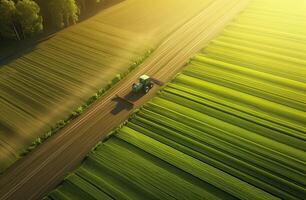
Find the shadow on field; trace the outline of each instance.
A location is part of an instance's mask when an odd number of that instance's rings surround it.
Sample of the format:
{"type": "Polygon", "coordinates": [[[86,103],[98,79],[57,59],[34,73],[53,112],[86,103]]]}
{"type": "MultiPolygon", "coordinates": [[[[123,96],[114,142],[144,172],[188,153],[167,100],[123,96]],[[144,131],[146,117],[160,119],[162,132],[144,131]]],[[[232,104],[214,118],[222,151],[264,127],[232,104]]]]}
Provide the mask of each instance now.
{"type": "Polygon", "coordinates": [[[131,91],[126,95],[122,97],[118,96],[112,99],[112,101],[116,102],[116,107],[110,112],[114,115],[118,114],[119,113],[124,110],[129,110],[133,109],[134,105],[134,101],[135,102],[141,98],[146,94],[142,92],[138,93],[135,93],[131,91]]]}
{"type": "Polygon", "coordinates": [[[43,34],[37,36],[33,38],[17,41],[13,40],[1,41],[0,50],[0,67],[7,64],[27,54],[32,52],[33,50],[37,49],[37,45],[40,43],[48,40],[55,36],[55,32],[49,33],[51,32],[43,34]]]}

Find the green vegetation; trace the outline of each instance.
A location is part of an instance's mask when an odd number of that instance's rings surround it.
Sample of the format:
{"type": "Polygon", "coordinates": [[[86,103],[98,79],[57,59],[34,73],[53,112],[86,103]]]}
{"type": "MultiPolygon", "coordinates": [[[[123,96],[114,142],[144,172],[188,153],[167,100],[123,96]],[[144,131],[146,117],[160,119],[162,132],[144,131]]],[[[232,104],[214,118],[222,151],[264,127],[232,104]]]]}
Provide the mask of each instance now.
{"type": "Polygon", "coordinates": [[[18,2],[16,5],[16,17],[20,25],[22,31],[23,38],[24,38],[28,35],[30,36],[43,30],[42,19],[42,18],[39,14],[40,10],[39,6],[33,1],[29,0],[23,0],[18,2]]]}
{"type": "Polygon", "coordinates": [[[15,5],[14,1],[8,0],[1,0],[0,3],[0,39],[7,38],[15,38],[19,40],[28,37],[26,36],[31,36],[42,31],[43,27],[42,22],[42,18],[39,14],[40,10],[39,6],[33,1],[29,0],[18,1],[15,5]]]}
{"type": "Polygon", "coordinates": [[[6,0],[2,0],[0,3],[0,22],[1,20],[0,27],[0,38],[7,37],[14,37],[12,36],[16,35],[17,39],[19,39],[19,36],[15,25],[13,21],[13,17],[16,11],[15,5],[13,1],[6,0]]]}
{"type": "Polygon", "coordinates": [[[66,27],[70,25],[71,23],[74,24],[78,21],[79,9],[76,4],[75,0],[52,0],[49,4],[49,8],[52,15],[53,24],[58,28],[66,27]]]}
{"type": "Polygon", "coordinates": [[[306,196],[305,181],[306,146],[305,141],[306,82],[304,74],[306,62],[305,26],[294,26],[304,24],[305,12],[300,12],[304,1],[272,1],[253,0],[245,11],[216,39],[204,50],[193,58],[185,69],[152,100],[130,118],[125,125],[117,130],[113,136],[96,147],[74,173],[70,174],[60,186],[48,195],[48,199],[212,199],[302,199],[306,196]]]}

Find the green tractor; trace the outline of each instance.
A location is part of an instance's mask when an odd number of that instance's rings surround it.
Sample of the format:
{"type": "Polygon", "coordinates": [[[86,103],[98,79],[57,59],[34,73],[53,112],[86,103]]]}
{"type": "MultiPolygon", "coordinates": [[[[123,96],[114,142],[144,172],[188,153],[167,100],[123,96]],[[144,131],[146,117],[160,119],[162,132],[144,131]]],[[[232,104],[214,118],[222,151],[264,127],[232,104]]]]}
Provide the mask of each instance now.
{"type": "Polygon", "coordinates": [[[148,93],[150,89],[154,86],[154,82],[153,81],[150,77],[146,75],[142,75],[141,77],[140,75],[139,82],[137,83],[133,83],[132,87],[132,91],[136,93],[142,92],[147,93],[148,93]]]}
{"type": "MultiPolygon", "coordinates": [[[[132,87],[132,91],[134,94],[142,92],[146,94],[147,93],[148,93],[150,89],[154,86],[154,84],[161,86],[165,84],[159,80],[156,79],[148,76],[147,75],[143,75],[139,77],[139,81],[138,83],[134,83],[132,87]]],[[[116,98],[118,98],[126,102],[133,107],[134,105],[134,101],[136,100],[132,101],[129,97],[126,97],[129,95],[123,96],[119,95],[121,94],[116,94],[116,98]]]]}

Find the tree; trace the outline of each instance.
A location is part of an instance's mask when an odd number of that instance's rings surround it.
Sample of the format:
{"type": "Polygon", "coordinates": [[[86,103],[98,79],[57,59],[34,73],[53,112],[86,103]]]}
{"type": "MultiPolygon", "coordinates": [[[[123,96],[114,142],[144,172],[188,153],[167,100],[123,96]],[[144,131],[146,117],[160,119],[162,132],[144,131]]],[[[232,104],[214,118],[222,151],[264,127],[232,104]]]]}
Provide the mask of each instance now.
{"type": "Polygon", "coordinates": [[[32,36],[37,33],[41,32],[43,29],[42,18],[39,14],[40,10],[40,8],[34,1],[30,0],[19,0],[16,5],[16,18],[18,21],[21,27],[21,31],[24,38],[27,36],[32,36]]]}
{"type": "Polygon", "coordinates": [[[50,11],[49,4],[49,0],[33,0],[39,5],[40,9],[40,13],[43,19],[43,26],[44,30],[52,29],[52,17],[50,11]]]}
{"type": "Polygon", "coordinates": [[[52,17],[53,17],[53,24],[58,28],[62,28],[69,25],[74,24],[78,21],[79,12],[80,12],[75,0],[51,0],[49,5],[52,17]]]}
{"type": "Polygon", "coordinates": [[[95,9],[97,4],[103,1],[101,0],[77,0],[77,1],[82,12],[81,11],[82,15],[83,15],[87,13],[89,11],[91,11],[95,9]]]}
{"type": "Polygon", "coordinates": [[[13,1],[9,0],[0,0],[0,36],[4,38],[16,38],[17,40],[21,40],[20,39],[16,26],[14,18],[16,11],[15,4],[13,1]]]}

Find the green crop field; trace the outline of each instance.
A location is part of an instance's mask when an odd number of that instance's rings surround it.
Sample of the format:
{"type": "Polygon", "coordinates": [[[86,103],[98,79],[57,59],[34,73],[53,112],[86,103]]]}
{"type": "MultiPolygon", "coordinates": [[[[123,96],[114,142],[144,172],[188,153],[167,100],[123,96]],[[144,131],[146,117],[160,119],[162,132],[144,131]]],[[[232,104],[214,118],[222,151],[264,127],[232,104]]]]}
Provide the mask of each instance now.
{"type": "Polygon", "coordinates": [[[129,67],[140,60],[166,36],[190,18],[209,5],[210,1],[195,0],[187,5],[183,0],[152,0],[148,1],[138,0],[127,0],[103,11],[97,15],[79,24],[59,32],[46,41],[39,44],[32,49],[28,49],[21,57],[14,59],[0,66],[0,172],[14,162],[20,153],[25,148],[57,122],[64,119],[76,108],[96,92],[106,86],[119,74],[127,72],[129,67]],[[152,19],[152,13],[159,12],[158,17],[152,19]],[[174,16],[173,12],[180,12],[174,16]],[[169,20],[160,20],[165,18],[169,20]]]}
{"type": "Polygon", "coordinates": [[[158,96],[149,102],[109,139],[98,146],[75,172],[69,175],[59,187],[48,195],[48,199],[190,199],[303,199],[306,195],[305,185],[306,139],[305,131],[306,117],[305,75],[306,65],[306,22],[305,1],[253,0],[242,14],[226,28],[220,36],[211,42],[207,48],[195,56],[180,74],[160,92],[158,96]]]}

